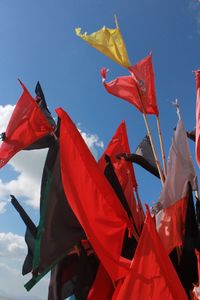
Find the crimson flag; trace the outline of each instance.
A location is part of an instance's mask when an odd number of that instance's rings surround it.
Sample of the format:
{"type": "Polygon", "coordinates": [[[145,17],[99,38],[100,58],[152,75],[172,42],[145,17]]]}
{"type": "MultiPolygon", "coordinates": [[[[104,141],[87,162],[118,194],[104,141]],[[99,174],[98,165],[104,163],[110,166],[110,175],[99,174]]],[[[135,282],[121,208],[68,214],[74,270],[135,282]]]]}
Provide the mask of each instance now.
{"type": "Polygon", "coordinates": [[[140,239],[135,254],[130,271],[124,280],[124,282],[120,281],[112,300],[137,299],[143,299],[147,300],[154,299],[154,300],[165,299],[171,300],[178,299],[184,300],[188,299],[186,294],[182,286],[170,260],[160,240],[156,230],[154,221],[151,216],[148,209],[146,219],[140,239]]]}
{"type": "Polygon", "coordinates": [[[135,65],[128,68],[132,76],[125,76],[119,77],[113,80],[108,83],[105,82],[107,70],[104,67],[101,71],[104,86],[108,92],[108,93],[112,94],[117,97],[121,98],[136,106],[138,110],[147,114],[153,114],[157,115],[159,114],[157,105],[156,101],[156,97],[154,79],[154,75],[152,61],[152,55],[151,53],[146,57],[144,58],[135,65]]]}
{"type": "Polygon", "coordinates": [[[123,277],[127,274],[130,265],[130,261],[121,257],[121,253],[124,236],[125,231],[129,224],[129,220],[126,213],[110,185],[100,170],[95,160],[77,129],[67,114],[60,108],[55,111],[61,120],[60,135],[60,145],[61,167],[62,180],[65,193],[69,203],[72,209],[83,228],[95,252],[113,281],[123,277]]]}
{"type": "Polygon", "coordinates": [[[25,86],[20,82],[23,89],[23,92],[15,107],[6,130],[3,141],[0,146],[0,168],[4,166],[16,153],[33,143],[37,140],[46,135],[53,132],[54,128],[48,121],[45,116],[41,111],[36,101],[32,97],[29,93],[25,86]]]}

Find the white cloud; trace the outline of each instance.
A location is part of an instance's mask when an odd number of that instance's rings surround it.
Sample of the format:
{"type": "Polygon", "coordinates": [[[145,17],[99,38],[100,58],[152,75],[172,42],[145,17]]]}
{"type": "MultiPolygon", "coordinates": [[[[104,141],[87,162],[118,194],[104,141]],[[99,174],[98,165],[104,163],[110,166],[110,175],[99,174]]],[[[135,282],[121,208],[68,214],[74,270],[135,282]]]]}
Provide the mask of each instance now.
{"type": "MultiPolygon", "coordinates": [[[[6,207],[5,209],[7,203],[3,201],[1,201],[0,204],[0,214],[4,213],[6,211],[6,207]]],[[[0,182],[0,186],[1,188],[1,184],[0,182]]]]}
{"type": "Polygon", "coordinates": [[[83,132],[80,128],[79,131],[80,132],[82,136],[89,148],[96,160],[98,156],[98,149],[101,148],[101,150],[104,146],[104,145],[103,141],[99,139],[98,135],[94,134],[90,134],[83,132]]]}
{"type": "Polygon", "coordinates": [[[17,259],[23,259],[25,256],[27,251],[26,249],[26,245],[23,237],[19,235],[8,232],[9,233],[0,232],[0,257],[17,259]]]}
{"type": "Polygon", "coordinates": [[[13,112],[15,106],[11,105],[8,105],[4,106],[0,105],[0,117],[1,115],[0,122],[0,133],[4,132],[7,126],[9,120],[12,113],[12,110],[13,112]]]}

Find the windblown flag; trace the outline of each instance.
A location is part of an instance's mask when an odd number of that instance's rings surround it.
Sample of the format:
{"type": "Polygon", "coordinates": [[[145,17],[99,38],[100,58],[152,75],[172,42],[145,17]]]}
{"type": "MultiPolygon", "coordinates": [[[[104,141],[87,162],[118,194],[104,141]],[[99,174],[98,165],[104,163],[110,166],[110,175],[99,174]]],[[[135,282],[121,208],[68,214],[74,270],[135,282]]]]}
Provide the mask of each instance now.
{"type": "Polygon", "coordinates": [[[77,36],[78,36],[84,40],[93,47],[116,62],[117,63],[126,68],[130,66],[132,64],[130,64],[126,48],[119,28],[112,29],[106,28],[105,25],[102,29],[89,35],[86,34],[88,33],[81,34],[81,28],[76,28],[76,32],[77,36]]]}
{"type": "Polygon", "coordinates": [[[110,185],[100,170],[95,160],[76,127],[66,113],[60,108],[55,111],[61,120],[60,135],[60,145],[61,167],[62,180],[65,193],[71,207],[83,228],[96,254],[110,276],[114,281],[119,279],[126,275],[130,265],[130,261],[121,256],[122,245],[126,228],[129,226],[129,220],[126,213],[110,185]]]}
{"type": "Polygon", "coordinates": [[[36,101],[43,114],[44,114],[49,122],[55,129],[55,135],[53,135],[50,133],[44,136],[24,149],[25,150],[33,150],[38,149],[49,148],[54,141],[57,132],[56,125],[56,124],[47,106],[47,104],[45,100],[44,94],[43,92],[40,84],[39,81],[38,81],[35,88],[36,97],[36,101]]]}
{"type": "Polygon", "coordinates": [[[130,208],[133,218],[135,222],[138,227],[138,232],[140,232],[139,228],[140,226],[140,222],[138,218],[137,206],[133,191],[137,188],[137,184],[132,163],[128,162],[123,159],[120,160],[116,158],[116,155],[121,152],[131,153],[130,152],[127,133],[125,121],[122,121],[108,145],[106,149],[101,157],[98,162],[98,165],[104,173],[106,166],[105,155],[108,155],[110,158],[116,174],[125,196],[130,208]]]}
{"type": "Polygon", "coordinates": [[[44,114],[48,120],[51,125],[55,127],[55,125],[56,125],[54,120],[48,108],[44,95],[43,91],[39,82],[40,81],[38,81],[35,88],[36,98],[36,100],[41,110],[44,114]]]}
{"type": "Polygon", "coordinates": [[[196,248],[200,250],[200,245],[198,229],[198,225],[196,219],[192,190],[190,183],[188,187],[189,196],[186,215],[184,234],[183,245],[181,248],[181,254],[179,258],[178,256],[177,263],[178,267],[176,269],[180,280],[188,295],[189,295],[193,287],[194,282],[196,284],[198,280],[198,270],[196,257],[195,250],[196,248]]]}
{"type": "Polygon", "coordinates": [[[181,120],[179,120],[177,126],[172,142],[172,145],[170,151],[168,165],[168,172],[159,200],[159,204],[162,209],[158,213],[156,216],[157,229],[159,233],[161,239],[167,252],[170,253],[176,246],[180,246],[183,242],[185,223],[185,219],[188,200],[188,183],[190,183],[192,187],[192,191],[197,189],[197,178],[190,153],[186,132],[185,131],[181,120]]]}
{"type": "Polygon", "coordinates": [[[156,97],[154,81],[154,75],[152,61],[152,54],[149,55],[140,61],[134,66],[128,68],[132,76],[125,76],[119,77],[113,80],[108,83],[105,82],[107,70],[104,67],[101,71],[101,73],[104,86],[106,88],[107,92],[115,96],[123,99],[134,105],[138,110],[147,114],[153,114],[157,115],[159,114],[157,105],[156,101],[156,97]]]}
{"type": "Polygon", "coordinates": [[[195,129],[189,132],[187,130],[186,134],[187,132],[187,137],[190,138],[194,143],[196,139],[196,128],[193,128],[195,129]]]}
{"type": "Polygon", "coordinates": [[[118,156],[120,159],[120,156],[125,158],[128,161],[130,161],[139,165],[157,177],[160,178],[158,170],[156,165],[155,160],[150,142],[148,135],[146,135],[135,151],[136,152],[131,154],[123,153],[119,154],[118,156]]]}
{"type": "Polygon", "coordinates": [[[58,300],[65,299],[69,297],[73,294],[75,295],[75,299],[80,300],[86,300],[91,286],[94,280],[96,273],[98,264],[98,260],[94,253],[89,254],[88,256],[84,248],[77,247],[77,253],[75,254],[74,252],[66,256],[52,269],[51,274],[48,297],[49,300],[58,300]]]}
{"type": "Polygon", "coordinates": [[[112,300],[122,300],[127,299],[132,300],[136,299],[155,300],[161,299],[174,300],[176,299],[187,300],[187,296],[181,284],[170,260],[165,251],[157,233],[154,222],[150,215],[150,211],[147,211],[147,217],[143,229],[130,270],[122,283],[119,282],[119,287],[117,287],[112,300]]]}
{"type": "Polygon", "coordinates": [[[6,130],[4,139],[0,146],[0,168],[4,166],[15,154],[49,133],[51,133],[54,131],[54,127],[50,124],[40,109],[36,102],[29,93],[25,86],[20,82],[23,89],[23,93],[20,98],[16,105],[6,130]]]}
{"type": "Polygon", "coordinates": [[[111,300],[114,292],[114,285],[111,279],[106,271],[102,265],[103,264],[100,264],[98,269],[96,277],[88,295],[87,300],[111,300]]]}
{"type": "MultiPolygon", "coordinates": [[[[78,243],[81,239],[85,238],[85,234],[77,219],[69,205],[64,192],[61,178],[60,163],[60,153],[58,141],[55,141],[49,149],[44,167],[41,186],[40,209],[40,218],[35,245],[33,263],[33,278],[24,286],[29,290],[57,263],[67,254],[72,247],[78,243]]],[[[77,172],[76,168],[75,172],[77,172]]]]}
{"type": "Polygon", "coordinates": [[[12,194],[11,197],[11,202],[21,217],[26,226],[25,239],[27,245],[28,251],[27,255],[23,264],[22,271],[22,275],[25,275],[31,272],[33,268],[33,257],[34,247],[37,231],[37,229],[35,225],[27,214],[23,208],[17,200],[12,194]]]}
{"type": "Polygon", "coordinates": [[[195,142],[196,146],[196,158],[198,166],[200,167],[200,70],[198,70],[195,72],[196,78],[196,138],[195,142]]]}

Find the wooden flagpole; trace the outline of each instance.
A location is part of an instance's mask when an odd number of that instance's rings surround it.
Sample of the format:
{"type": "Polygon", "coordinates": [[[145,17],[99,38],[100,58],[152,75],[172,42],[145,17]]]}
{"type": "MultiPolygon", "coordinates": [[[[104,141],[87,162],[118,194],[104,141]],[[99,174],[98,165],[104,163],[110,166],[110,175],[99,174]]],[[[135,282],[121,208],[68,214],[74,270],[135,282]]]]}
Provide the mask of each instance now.
{"type": "Polygon", "coordinates": [[[140,90],[138,87],[137,82],[137,78],[134,78],[134,74],[131,74],[133,78],[136,82],[136,84],[135,84],[139,97],[139,99],[141,104],[143,117],[150,141],[154,156],[156,164],[158,170],[162,185],[164,184],[165,178],[163,174],[163,172],[160,165],[160,162],[159,162],[155,147],[152,135],[148,122],[145,111],[141,95],[140,90]]]}
{"type": "Polygon", "coordinates": [[[156,116],[157,124],[158,133],[159,137],[161,151],[162,157],[162,159],[164,171],[165,178],[167,175],[167,171],[166,160],[164,150],[162,135],[160,123],[160,119],[159,116],[156,116]]]}
{"type": "Polygon", "coordinates": [[[165,179],[159,162],[155,147],[151,132],[146,116],[146,112],[145,114],[144,109],[142,102],[142,99],[141,102],[143,110],[143,116],[144,120],[147,130],[150,141],[154,156],[156,164],[156,166],[157,166],[161,181],[162,185],[164,184],[165,179]]]}

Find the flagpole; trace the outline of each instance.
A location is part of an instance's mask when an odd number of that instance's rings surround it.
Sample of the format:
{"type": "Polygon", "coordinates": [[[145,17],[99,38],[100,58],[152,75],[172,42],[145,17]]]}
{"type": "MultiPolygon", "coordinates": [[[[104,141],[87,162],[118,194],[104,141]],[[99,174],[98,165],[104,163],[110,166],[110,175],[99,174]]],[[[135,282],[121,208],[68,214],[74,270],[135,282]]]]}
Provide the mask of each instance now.
{"type": "Polygon", "coordinates": [[[135,84],[139,97],[140,103],[142,108],[142,112],[145,124],[148,134],[150,141],[154,156],[156,164],[158,170],[162,185],[164,185],[165,178],[162,171],[158,158],[155,147],[152,135],[148,122],[145,111],[141,95],[140,90],[138,87],[136,78],[134,78],[134,74],[132,74],[133,79],[136,81],[136,84],[135,84]]]}
{"type": "Polygon", "coordinates": [[[159,116],[156,116],[157,124],[158,133],[159,137],[161,151],[162,157],[162,159],[164,171],[165,178],[167,175],[167,171],[166,160],[164,150],[162,135],[160,123],[160,119],[159,116]]]}
{"type": "MultiPolygon", "coordinates": [[[[163,186],[164,182],[165,179],[160,165],[156,151],[154,143],[151,132],[146,116],[146,113],[144,112],[144,108],[142,104],[143,111],[143,116],[144,120],[147,130],[150,141],[154,156],[156,164],[156,166],[157,166],[161,181],[161,182],[163,186]]],[[[142,101],[140,102],[142,103],[142,101]]]]}

